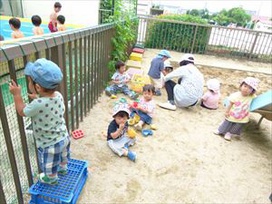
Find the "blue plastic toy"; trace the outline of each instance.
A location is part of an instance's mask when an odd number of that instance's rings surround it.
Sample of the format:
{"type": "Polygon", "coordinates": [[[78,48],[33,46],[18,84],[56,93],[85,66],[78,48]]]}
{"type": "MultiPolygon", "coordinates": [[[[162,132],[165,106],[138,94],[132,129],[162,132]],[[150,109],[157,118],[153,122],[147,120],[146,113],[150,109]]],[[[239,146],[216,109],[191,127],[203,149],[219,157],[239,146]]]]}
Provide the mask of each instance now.
{"type": "Polygon", "coordinates": [[[143,129],[142,131],[142,135],[146,137],[148,136],[152,136],[153,135],[153,131],[149,129],[143,129]]]}

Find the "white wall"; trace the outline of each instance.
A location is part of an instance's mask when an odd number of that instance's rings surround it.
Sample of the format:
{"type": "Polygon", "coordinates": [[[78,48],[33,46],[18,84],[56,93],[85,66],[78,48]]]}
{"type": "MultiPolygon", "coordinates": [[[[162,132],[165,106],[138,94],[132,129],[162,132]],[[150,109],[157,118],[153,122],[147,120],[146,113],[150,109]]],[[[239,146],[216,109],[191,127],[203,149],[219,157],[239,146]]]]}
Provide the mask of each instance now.
{"type": "MultiPolygon", "coordinates": [[[[66,24],[75,24],[89,26],[93,26],[98,25],[99,6],[100,0],[58,0],[62,4],[62,8],[59,14],[64,15],[66,19],[66,24]]],[[[51,12],[53,12],[54,4],[57,0],[22,0],[23,5],[24,15],[27,18],[31,18],[32,15],[38,15],[42,18],[43,22],[48,22],[51,12]]]]}

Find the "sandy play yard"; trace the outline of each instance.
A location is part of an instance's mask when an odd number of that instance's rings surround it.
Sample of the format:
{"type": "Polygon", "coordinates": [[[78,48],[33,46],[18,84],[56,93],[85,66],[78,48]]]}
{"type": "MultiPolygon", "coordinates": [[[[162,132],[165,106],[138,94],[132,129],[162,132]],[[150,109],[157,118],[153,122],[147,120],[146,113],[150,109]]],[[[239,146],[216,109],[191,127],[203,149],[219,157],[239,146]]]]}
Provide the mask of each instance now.
{"type": "MultiPolygon", "coordinates": [[[[84,138],[77,140],[72,139],[72,157],[89,161],[89,177],[79,199],[78,204],[101,203],[132,203],[150,203],[154,204],[165,203],[270,203],[268,198],[271,192],[272,181],[271,160],[272,156],[271,121],[264,119],[259,128],[257,124],[260,115],[252,112],[250,122],[246,125],[241,140],[234,138],[231,142],[225,141],[222,137],[212,134],[223,119],[225,109],[221,103],[220,108],[214,111],[204,109],[199,106],[175,111],[169,111],[156,107],[154,122],[158,127],[153,136],[145,137],[138,133],[137,144],[131,148],[138,156],[136,163],[131,162],[126,157],[120,158],[109,149],[104,135],[109,123],[112,119],[111,115],[113,104],[117,99],[110,99],[103,93],[98,102],[80,125],[85,134],[84,138]]],[[[255,76],[261,80],[260,87],[256,94],[261,94],[271,88],[272,65],[227,59],[211,56],[195,55],[196,63],[206,80],[210,78],[217,78],[222,82],[221,90],[222,96],[221,101],[229,94],[238,90],[240,81],[246,76],[255,76]]],[[[147,49],[142,63],[146,74],[152,59],[160,51],[147,49]]],[[[172,63],[178,62],[183,53],[171,52],[172,57],[172,63]]],[[[163,96],[153,98],[157,102],[165,102],[167,93],[163,89],[163,96]]],[[[124,96],[120,93],[119,99],[124,96]]]]}

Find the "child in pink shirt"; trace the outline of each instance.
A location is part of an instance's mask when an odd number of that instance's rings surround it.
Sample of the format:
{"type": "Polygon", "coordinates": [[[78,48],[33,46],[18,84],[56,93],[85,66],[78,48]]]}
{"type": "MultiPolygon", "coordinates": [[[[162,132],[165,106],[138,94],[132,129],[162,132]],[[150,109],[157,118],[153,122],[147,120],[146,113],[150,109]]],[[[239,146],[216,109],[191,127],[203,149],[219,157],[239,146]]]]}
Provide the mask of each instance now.
{"type": "Polygon", "coordinates": [[[149,84],[148,84],[143,87],[143,92],[142,90],[143,97],[142,97],[137,105],[131,105],[131,115],[133,118],[134,114],[136,114],[140,117],[140,121],[135,125],[135,129],[140,130],[142,130],[143,125],[146,124],[151,124],[155,107],[155,104],[153,100],[153,96],[155,93],[155,88],[153,85],[149,84]]]}
{"type": "Polygon", "coordinates": [[[216,79],[211,79],[207,81],[207,85],[208,91],[202,96],[201,101],[201,106],[208,109],[212,110],[216,110],[218,107],[221,94],[220,93],[220,82],[216,79]]]}

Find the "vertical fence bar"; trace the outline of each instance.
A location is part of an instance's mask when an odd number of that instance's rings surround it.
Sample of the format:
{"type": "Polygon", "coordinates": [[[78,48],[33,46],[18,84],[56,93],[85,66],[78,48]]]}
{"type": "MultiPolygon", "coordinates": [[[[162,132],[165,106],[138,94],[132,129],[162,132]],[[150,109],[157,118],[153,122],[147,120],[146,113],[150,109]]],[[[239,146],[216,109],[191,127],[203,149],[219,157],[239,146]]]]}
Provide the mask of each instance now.
{"type": "Polygon", "coordinates": [[[94,35],[92,32],[91,37],[91,48],[92,46],[91,53],[91,106],[93,107],[95,99],[94,81],[94,57],[95,53],[94,40],[94,35]]]}
{"type": "Polygon", "coordinates": [[[256,44],[258,38],[259,32],[256,32],[256,37],[255,35],[254,41],[251,48],[249,55],[249,59],[253,58],[252,57],[252,54],[256,44]]]}
{"type": "Polygon", "coordinates": [[[91,37],[90,32],[88,32],[88,49],[86,49],[88,53],[87,54],[88,58],[87,67],[87,83],[88,81],[87,85],[88,89],[87,93],[88,93],[87,97],[87,101],[88,111],[89,113],[91,106],[91,89],[90,78],[91,72],[90,74],[91,66],[91,41],[90,43],[91,37]]]}
{"type": "Polygon", "coordinates": [[[3,187],[0,179],[0,203],[2,204],[6,204],[7,203],[5,197],[3,187]]]}
{"type": "MultiPolygon", "coordinates": [[[[87,67],[87,48],[86,50],[87,46],[87,38],[88,37],[84,36],[83,41],[84,39],[84,45],[83,62],[83,73],[84,79],[83,77],[84,91],[83,97],[84,105],[84,115],[86,118],[87,112],[87,69],[86,71],[87,67]]],[[[83,34],[85,35],[85,33],[83,34]]]]}
{"type": "Polygon", "coordinates": [[[73,130],[75,129],[74,112],[74,94],[73,90],[74,88],[73,84],[75,83],[73,75],[73,69],[72,52],[72,43],[70,40],[68,43],[68,48],[69,68],[69,87],[70,93],[69,91],[70,97],[70,111],[71,125],[71,129],[73,130]]]}
{"type": "MultiPolygon", "coordinates": [[[[22,144],[23,150],[27,152],[25,153],[24,154],[24,158],[26,163],[27,175],[30,180],[29,186],[31,186],[33,184],[33,180],[32,176],[30,160],[29,152],[27,146],[27,141],[26,137],[21,137],[22,144]],[[25,150],[24,149],[25,146],[25,150]]],[[[23,57],[24,67],[25,67],[29,59],[29,55],[28,57],[27,55],[23,57]]],[[[35,148],[35,154],[36,152],[35,159],[37,164],[39,163],[38,161],[37,152],[37,148],[35,148]]],[[[28,85],[28,81],[26,77],[26,84],[28,93],[30,93],[29,87],[28,85]]],[[[33,100],[29,97],[28,96],[29,101],[31,101],[33,100]]],[[[38,169],[39,174],[41,170],[38,167],[38,169]]],[[[34,137],[34,142],[36,146],[36,143],[35,139],[34,137]]]]}
{"type": "MultiPolygon", "coordinates": [[[[98,36],[97,29],[94,35],[95,37],[95,68],[94,66],[95,70],[94,74],[95,82],[96,86],[98,83],[98,52],[99,54],[98,47],[98,36]]],[[[97,85],[95,88],[95,103],[98,99],[98,91],[99,87],[97,85]]]]}
{"type": "Polygon", "coordinates": [[[82,38],[80,38],[79,43],[79,48],[80,52],[79,53],[79,76],[80,86],[79,84],[80,88],[80,121],[83,121],[83,101],[84,103],[83,96],[83,85],[82,87],[83,82],[82,69],[82,48],[83,50],[82,43],[82,38]]]}
{"type": "Polygon", "coordinates": [[[103,74],[104,70],[103,63],[103,45],[102,47],[103,43],[103,33],[101,30],[99,33],[99,74],[100,72],[99,77],[100,77],[99,84],[100,82],[99,87],[99,96],[101,96],[101,92],[103,88],[103,74]]]}
{"type": "MultiPolygon", "coordinates": [[[[262,51],[264,51],[266,47],[269,47],[267,46],[261,46],[263,45],[265,41],[265,36],[267,36],[263,33],[261,34],[260,34],[258,39],[256,43],[256,49],[255,49],[257,53],[255,54],[262,54],[262,51]],[[259,42],[259,47],[258,44],[258,40],[259,42]]],[[[267,45],[271,45],[272,44],[268,42],[267,45]]],[[[253,52],[252,54],[254,54],[254,49],[253,52]]],[[[270,39],[271,41],[271,38],[270,39]]]]}
{"type": "MultiPolygon", "coordinates": [[[[65,107],[68,107],[68,101],[67,86],[67,74],[66,63],[66,59],[65,54],[66,56],[65,48],[65,44],[64,41],[61,45],[55,46],[51,49],[52,55],[52,61],[56,63],[61,69],[63,74],[63,79],[59,87],[59,89],[63,96],[64,100],[65,107]]],[[[69,133],[69,114],[67,109],[65,112],[64,118],[65,116],[66,125],[69,133]]]]}
{"type": "Polygon", "coordinates": [[[79,95],[78,84],[79,79],[78,74],[78,69],[79,71],[78,64],[78,42],[77,38],[74,42],[74,63],[75,67],[74,65],[75,77],[75,88],[74,86],[75,92],[75,99],[76,107],[78,107],[74,110],[76,110],[75,118],[76,116],[76,128],[80,127],[79,126],[79,108],[78,110],[79,104],[79,98],[78,93],[79,95]]]}
{"type": "MultiPolygon", "coordinates": [[[[21,137],[21,145],[22,145],[24,161],[26,166],[26,171],[28,179],[28,184],[30,187],[33,183],[31,168],[31,166],[29,156],[29,151],[28,151],[26,135],[24,129],[24,124],[23,119],[16,111],[17,119],[20,133],[21,137]]],[[[15,65],[14,60],[12,60],[8,62],[10,75],[11,79],[13,79],[18,85],[16,74],[15,65]]]]}
{"type": "Polygon", "coordinates": [[[8,121],[6,114],[4,102],[2,96],[2,90],[0,87],[0,116],[2,125],[7,149],[10,162],[15,185],[17,197],[19,204],[23,204],[23,197],[22,193],[21,184],[19,176],[18,171],[16,160],[13,148],[11,137],[9,128],[8,121]]]}
{"type": "Polygon", "coordinates": [[[197,24],[195,27],[193,40],[190,53],[193,53],[194,51],[194,47],[196,39],[198,28],[197,24]]]}

